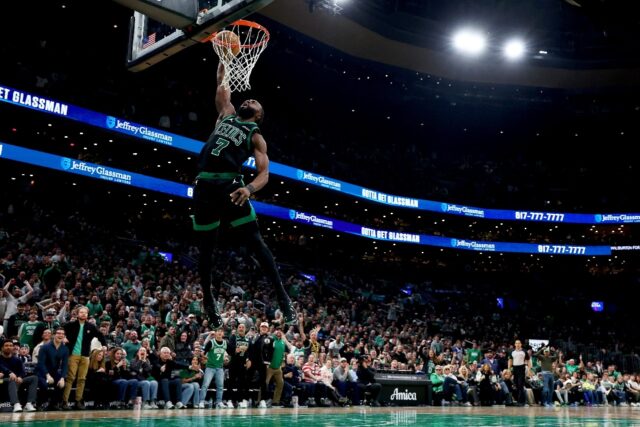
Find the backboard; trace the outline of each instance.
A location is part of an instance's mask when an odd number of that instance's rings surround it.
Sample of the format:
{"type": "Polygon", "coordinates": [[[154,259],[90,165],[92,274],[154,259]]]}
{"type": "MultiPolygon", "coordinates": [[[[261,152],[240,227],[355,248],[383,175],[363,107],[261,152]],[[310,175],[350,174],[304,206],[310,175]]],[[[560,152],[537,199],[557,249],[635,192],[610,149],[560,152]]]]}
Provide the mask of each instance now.
{"type": "Polygon", "coordinates": [[[206,39],[210,35],[236,21],[270,4],[274,0],[194,0],[195,11],[191,11],[192,7],[178,11],[171,8],[169,4],[162,6],[161,2],[153,8],[147,5],[147,0],[115,0],[132,8],[137,8],[130,21],[129,44],[127,63],[129,70],[136,72],[147,68],[181,51],[206,39]],[[169,25],[178,23],[179,27],[169,25]]]}

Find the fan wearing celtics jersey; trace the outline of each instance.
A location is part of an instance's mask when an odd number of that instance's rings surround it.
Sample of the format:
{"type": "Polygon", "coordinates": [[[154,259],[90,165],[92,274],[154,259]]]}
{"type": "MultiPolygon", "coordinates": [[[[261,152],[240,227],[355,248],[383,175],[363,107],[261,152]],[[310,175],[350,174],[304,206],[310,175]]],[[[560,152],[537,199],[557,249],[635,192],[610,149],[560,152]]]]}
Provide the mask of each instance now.
{"type": "Polygon", "coordinates": [[[204,409],[204,401],[206,397],[207,390],[212,380],[215,380],[216,395],[215,406],[218,410],[226,407],[222,401],[224,385],[224,366],[225,356],[227,349],[227,342],[224,338],[224,329],[220,327],[208,335],[205,341],[203,350],[207,357],[206,369],[200,393],[200,402],[199,407],[204,409]]]}
{"type": "Polygon", "coordinates": [[[19,339],[21,345],[27,345],[29,349],[33,349],[34,345],[34,332],[43,322],[38,321],[38,313],[36,308],[30,310],[29,316],[29,320],[21,325],[20,325],[18,333],[19,339]]]}
{"type": "Polygon", "coordinates": [[[204,307],[212,327],[220,327],[223,323],[215,301],[218,285],[216,280],[212,280],[213,251],[220,230],[233,233],[233,241],[248,248],[252,252],[274,288],[277,299],[287,324],[296,324],[296,313],[286,292],[271,252],[264,242],[260,233],[254,209],[249,200],[252,194],[260,190],[267,184],[269,176],[269,159],[267,155],[267,145],[259,127],[264,118],[264,109],[257,100],[245,100],[237,111],[232,104],[229,88],[222,84],[225,71],[224,65],[219,63],[217,76],[216,107],[219,114],[215,128],[201,152],[193,195],[194,204],[193,227],[199,238],[199,270],[203,292],[204,307]],[[242,165],[252,154],[255,158],[256,176],[250,183],[245,184],[241,172],[242,165]]]}
{"type": "Polygon", "coordinates": [[[228,349],[227,351],[231,358],[229,365],[229,381],[227,389],[231,391],[231,397],[227,404],[232,406],[234,401],[238,402],[238,408],[244,408],[248,407],[248,387],[250,382],[250,377],[249,372],[251,372],[252,363],[249,357],[251,353],[251,341],[246,335],[246,324],[240,323],[237,327],[236,333],[229,338],[228,349]],[[232,390],[236,390],[235,394],[232,390]]]}

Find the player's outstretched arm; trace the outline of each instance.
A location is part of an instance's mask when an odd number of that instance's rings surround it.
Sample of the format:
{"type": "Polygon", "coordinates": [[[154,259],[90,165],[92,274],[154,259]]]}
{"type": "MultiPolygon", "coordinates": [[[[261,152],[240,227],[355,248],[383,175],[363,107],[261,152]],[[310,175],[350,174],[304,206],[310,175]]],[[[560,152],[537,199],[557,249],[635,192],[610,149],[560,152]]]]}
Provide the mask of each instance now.
{"type": "Polygon", "coordinates": [[[231,103],[231,92],[228,86],[224,86],[222,83],[224,78],[225,72],[225,68],[221,61],[218,65],[217,76],[217,86],[215,102],[217,111],[219,115],[217,120],[220,120],[225,117],[231,114],[235,114],[235,109],[231,103]]]}

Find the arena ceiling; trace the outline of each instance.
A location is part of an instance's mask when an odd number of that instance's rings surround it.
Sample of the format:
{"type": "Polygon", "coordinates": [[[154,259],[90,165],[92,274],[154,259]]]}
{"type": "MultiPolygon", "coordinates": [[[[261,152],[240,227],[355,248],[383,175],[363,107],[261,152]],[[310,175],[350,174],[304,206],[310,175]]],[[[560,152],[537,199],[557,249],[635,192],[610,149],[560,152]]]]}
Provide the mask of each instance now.
{"type": "Polygon", "coordinates": [[[636,86],[640,84],[640,19],[631,2],[600,0],[338,0],[343,8],[338,15],[318,6],[325,0],[279,0],[262,10],[262,14],[293,29],[354,56],[452,79],[490,83],[563,88],[582,88],[620,86],[636,86]],[[487,54],[479,58],[465,58],[453,51],[451,40],[455,31],[466,26],[476,28],[487,37],[487,54]],[[519,37],[525,41],[527,49],[525,57],[516,63],[503,61],[500,55],[500,46],[511,37],[519,37]]]}

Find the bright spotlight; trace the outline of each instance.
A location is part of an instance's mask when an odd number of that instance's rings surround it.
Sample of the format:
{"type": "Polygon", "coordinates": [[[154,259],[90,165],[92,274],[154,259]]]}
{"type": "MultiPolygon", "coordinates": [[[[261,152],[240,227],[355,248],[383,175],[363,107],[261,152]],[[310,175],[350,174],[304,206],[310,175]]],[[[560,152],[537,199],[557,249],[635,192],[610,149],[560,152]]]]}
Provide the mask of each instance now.
{"type": "Polygon", "coordinates": [[[506,58],[513,60],[519,59],[523,56],[525,51],[525,47],[524,43],[520,40],[510,40],[504,45],[503,52],[506,58]]]}
{"type": "Polygon", "coordinates": [[[483,52],[486,46],[486,38],[480,32],[472,30],[462,30],[454,35],[453,42],[454,47],[461,52],[470,55],[477,55],[483,52]]]}

